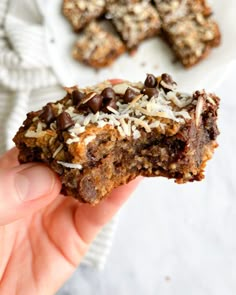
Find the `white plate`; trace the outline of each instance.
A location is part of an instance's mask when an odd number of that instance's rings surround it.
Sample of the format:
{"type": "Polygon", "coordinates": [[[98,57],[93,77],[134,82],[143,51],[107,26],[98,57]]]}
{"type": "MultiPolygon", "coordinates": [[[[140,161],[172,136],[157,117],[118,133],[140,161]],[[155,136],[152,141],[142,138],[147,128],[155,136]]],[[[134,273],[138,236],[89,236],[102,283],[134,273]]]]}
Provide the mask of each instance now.
{"type": "Polygon", "coordinates": [[[184,91],[190,91],[201,88],[206,88],[213,91],[219,85],[228,69],[230,64],[236,57],[236,30],[234,13],[236,10],[236,0],[227,0],[227,2],[220,0],[213,1],[212,5],[215,13],[214,17],[219,24],[222,34],[222,43],[220,47],[213,50],[207,59],[206,59],[199,64],[188,70],[184,69],[179,63],[173,63],[174,58],[168,46],[159,38],[155,38],[143,42],[134,56],[124,55],[120,58],[110,67],[102,70],[96,71],[73,60],[71,56],[72,46],[76,39],[76,35],[72,30],[68,22],[63,16],[61,12],[61,6],[62,0],[55,0],[51,1],[41,0],[37,0],[40,7],[45,18],[47,37],[47,44],[49,53],[54,70],[61,83],[68,86],[78,84],[82,86],[92,84],[108,78],[123,78],[135,81],[144,79],[146,73],[150,73],[159,74],[165,72],[172,74],[174,78],[184,91]]]}

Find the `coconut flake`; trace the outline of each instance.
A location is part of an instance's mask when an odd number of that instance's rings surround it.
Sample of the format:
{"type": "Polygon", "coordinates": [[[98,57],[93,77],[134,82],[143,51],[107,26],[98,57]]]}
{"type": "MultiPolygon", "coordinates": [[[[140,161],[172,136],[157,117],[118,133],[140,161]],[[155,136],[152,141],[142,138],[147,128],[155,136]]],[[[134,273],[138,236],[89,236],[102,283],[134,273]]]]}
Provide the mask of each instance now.
{"type": "Polygon", "coordinates": [[[53,154],[53,156],[51,157],[55,158],[59,152],[63,149],[63,144],[60,144],[58,148],[57,148],[53,154]]]}
{"type": "Polygon", "coordinates": [[[113,90],[114,90],[116,94],[124,95],[127,89],[129,88],[135,91],[135,92],[139,92],[140,90],[134,87],[133,87],[127,83],[123,82],[125,83],[120,83],[113,86],[113,90]]]}
{"type": "Polygon", "coordinates": [[[91,120],[93,116],[93,114],[91,113],[87,115],[84,120],[83,125],[86,126],[88,125],[91,120]]]}
{"type": "Polygon", "coordinates": [[[206,99],[209,100],[207,101],[214,105],[216,105],[215,100],[214,102],[213,98],[208,95],[207,95],[206,99]]]}
{"type": "Polygon", "coordinates": [[[204,101],[202,96],[200,96],[197,103],[196,110],[196,126],[198,126],[200,122],[200,117],[203,109],[203,105],[204,101]]]}
{"type": "Polygon", "coordinates": [[[87,145],[95,139],[97,137],[94,135],[89,135],[91,136],[87,136],[84,140],[85,145],[87,145]]]}
{"type": "Polygon", "coordinates": [[[62,113],[63,111],[63,105],[60,103],[58,103],[55,105],[57,108],[58,115],[62,113]]]}
{"type": "Polygon", "coordinates": [[[140,131],[136,129],[136,130],[133,131],[133,138],[136,139],[140,138],[141,136],[141,135],[140,131]]]}
{"type": "Polygon", "coordinates": [[[78,143],[80,142],[80,138],[78,137],[74,137],[76,138],[69,138],[66,142],[67,144],[78,143]]]}
{"type": "Polygon", "coordinates": [[[43,132],[43,128],[47,127],[46,126],[46,124],[39,121],[37,127],[35,131],[31,130],[27,130],[25,134],[25,137],[30,138],[38,138],[42,136],[44,136],[45,132],[44,130],[43,132]]]}
{"type": "Polygon", "coordinates": [[[39,132],[38,132],[31,130],[27,130],[25,134],[25,137],[30,138],[38,138],[44,135],[45,131],[39,132]]]}
{"type": "Polygon", "coordinates": [[[42,132],[44,128],[46,128],[47,125],[46,124],[41,122],[42,121],[39,121],[37,127],[36,132],[42,132]]]}
{"type": "Polygon", "coordinates": [[[158,128],[160,125],[160,121],[157,120],[153,122],[149,125],[150,127],[151,128],[158,128]]]}
{"type": "Polygon", "coordinates": [[[96,94],[96,92],[92,92],[92,93],[88,95],[84,101],[81,103],[85,104],[86,103],[93,98],[96,94]]]}
{"type": "Polygon", "coordinates": [[[79,169],[79,170],[83,169],[82,165],[78,163],[69,163],[61,161],[57,161],[57,163],[67,168],[74,169],[79,169]]]}
{"type": "Polygon", "coordinates": [[[131,136],[131,124],[129,120],[128,122],[130,123],[128,124],[125,122],[124,118],[122,118],[120,119],[121,125],[126,136],[131,136]]]}
{"type": "Polygon", "coordinates": [[[78,124],[76,125],[70,129],[70,132],[72,132],[76,134],[77,135],[82,133],[85,132],[85,126],[81,126],[78,124]]]}
{"type": "Polygon", "coordinates": [[[134,122],[136,125],[137,127],[138,125],[143,127],[148,133],[151,132],[151,129],[147,122],[138,118],[131,118],[134,122]]]}
{"type": "Polygon", "coordinates": [[[182,98],[181,100],[177,97],[176,92],[170,91],[166,94],[167,99],[171,100],[174,104],[180,108],[184,108],[186,106],[192,101],[192,98],[189,96],[185,97],[185,96],[180,97],[182,98]]]}
{"type": "Polygon", "coordinates": [[[37,116],[33,118],[32,121],[33,122],[37,121],[39,118],[38,116],[37,116]]]}
{"type": "Polygon", "coordinates": [[[126,135],[124,131],[121,127],[122,126],[118,126],[117,128],[119,132],[122,137],[126,137],[126,135]]]}
{"type": "Polygon", "coordinates": [[[183,110],[181,111],[173,113],[177,116],[176,117],[182,116],[184,119],[191,119],[191,117],[187,111],[185,110],[183,110]]]}
{"type": "Polygon", "coordinates": [[[107,122],[106,122],[103,120],[99,120],[98,122],[98,126],[102,128],[109,123],[107,122]]]}
{"type": "Polygon", "coordinates": [[[114,114],[118,115],[120,113],[118,111],[113,108],[109,106],[107,106],[107,109],[114,114]]]}

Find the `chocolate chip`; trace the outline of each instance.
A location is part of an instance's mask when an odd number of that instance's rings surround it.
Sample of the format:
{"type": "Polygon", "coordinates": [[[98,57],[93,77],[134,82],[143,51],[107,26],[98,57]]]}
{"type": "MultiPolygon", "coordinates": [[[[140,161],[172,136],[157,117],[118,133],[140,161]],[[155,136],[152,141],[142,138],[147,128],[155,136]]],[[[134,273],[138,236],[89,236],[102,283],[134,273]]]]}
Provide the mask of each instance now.
{"type": "Polygon", "coordinates": [[[144,85],[149,88],[153,88],[157,86],[157,81],[155,76],[151,74],[147,74],[146,81],[145,79],[144,85]]]}
{"type": "Polygon", "coordinates": [[[138,94],[138,93],[133,90],[134,89],[128,88],[127,89],[123,97],[123,100],[127,103],[131,102],[138,94]]]}
{"type": "Polygon", "coordinates": [[[74,90],[72,93],[72,100],[73,104],[75,107],[79,107],[83,98],[85,97],[85,94],[77,90],[74,90]]]}
{"type": "Polygon", "coordinates": [[[193,94],[193,99],[198,99],[199,97],[200,95],[201,97],[201,92],[197,90],[197,92],[196,90],[193,94]]]}
{"type": "Polygon", "coordinates": [[[104,99],[115,99],[116,94],[115,94],[114,90],[110,87],[105,88],[102,92],[101,95],[104,99]]]}
{"type": "Polygon", "coordinates": [[[170,84],[176,84],[173,80],[171,76],[169,74],[165,73],[161,75],[161,78],[165,83],[170,84]]]}
{"type": "Polygon", "coordinates": [[[93,112],[94,113],[98,112],[101,108],[102,107],[103,97],[101,95],[97,94],[91,98],[87,103],[87,104],[89,107],[93,112]]]}
{"type": "Polygon", "coordinates": [[[42,113],[42,111],[38,112],[33,112],[33,111],[29,113],[28,112],[27,117],[23,123],[24,128],[25,130],[29,128],[32,123],[32,120],[37,116],[39,116],[39,118],[42,113]]]}
{"type": "Polygon", "coordinates": [[[41,121],[47,124],[51,123],[55,118],[55,117],[52,105],[51,104],[47,104],[43,109],[43,111],[40,115],[39,117],[41,121]]]}
{"type": "Polygon", "coordinates": [[[171,90],[173,90],[173,89],[176,84],[176,83],[169,74],[164,73],[164,74],[161,75],[160,87],[161,87],[167,92],[171,90]]]}
{"type": "Polygon", "coordinates": [[[158,96],[159,92],[156,88],[148,88],[146,87],[142,89],[142,94],[146,95],[149,97],[147,98],[152,98],[154,96],[158,96]]]}
{"type": "Polygon", "coordinates": [[[71,117],[68,113],[63,111],[57,118],[56,122],[57,124],[57,129],[61,131],[65,130],[71,127],[75,124],[71,117]]]}
{"type": "Polygon", "coordinates": [[[103,112],[108,113],[112,112],[106,107],[110,107],[116,110],[117,110],[116,99],[112,99],[108,101],[107,101],[105,105],[104,104],[103,112]]]}

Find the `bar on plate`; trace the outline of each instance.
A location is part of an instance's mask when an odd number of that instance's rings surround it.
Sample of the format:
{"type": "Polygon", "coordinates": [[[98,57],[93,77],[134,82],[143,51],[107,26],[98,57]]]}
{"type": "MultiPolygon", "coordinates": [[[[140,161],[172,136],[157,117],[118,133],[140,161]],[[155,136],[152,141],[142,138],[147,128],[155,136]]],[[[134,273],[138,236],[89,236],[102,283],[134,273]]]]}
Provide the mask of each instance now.
{"type": "Polygon", "coordinates": [[[207,4],[205,0],[155,0],[156,6],[162,22],[162,28],[164,35],[164,37],[168,42],[177,57],[186,68],[191,67],[203,59],[208,55],[212,48],[217,46],[220,44],[221,36],[218,25],[211,17],[212,12],[210,7],[207,4]]]}
{"type": "Polygon", "coordinates": [[[79,38],[76,42],[73,49],[73,57],[77,60],[81,62],[94,68],[100,68],[108,66],[112,64],[119,56],[125,52],[126,48],[122,41],[118,37],[104,29],[99,23],[94,21],[87,26],[79,38]]]}
{"type": "Polygon", "coordinates": [[[107,8],[107,17],[112,20],[118,32],[129,50],[136,48],[143,40],[158,34],[160,29],[160,21],[159,16],[155,8],[151,4],[146,1],[127,1],[119,0],[117,1],[108,1],[107,8]]]}
{"type": "Polygon", "coordinates": [[[62,6],[63,13],[68,20],[69,20],[75,31],[79,31],[84,28],[87,24],[99,17],[105,12],[105,7],[106,1],[104,0],[63,0],[63,8],[62,6]]]}

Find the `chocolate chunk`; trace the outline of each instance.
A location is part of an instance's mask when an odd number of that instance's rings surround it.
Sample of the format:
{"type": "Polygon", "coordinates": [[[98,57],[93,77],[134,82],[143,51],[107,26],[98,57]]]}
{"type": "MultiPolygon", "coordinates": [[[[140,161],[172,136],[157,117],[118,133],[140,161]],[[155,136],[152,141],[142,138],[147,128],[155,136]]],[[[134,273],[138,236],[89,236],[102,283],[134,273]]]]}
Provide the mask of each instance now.
{"type": "Polygon", "coordinates": [[[57,118],[56,122],[57,124],[57,129],[61,131],[65,130],[71,127],[75,124],[71,117],[67,112],[63,111],[57,118]]]}
{"type": "Polygon", "coordinates": [[[148,88],[146,87],[142,89],[142,94],[146,95],[149,97],[147,98],[152,98],[154,96],[158,96],[159,92],[156,88],[148,88]]]}
{"type": "Polygon", "coordinates": [[[116,94],[115,94],[114,90],[110,87],[108,87],[104,89],[101,94],[104,99],[115,99],[116,94]]]}
{"type": "Polygon", "coordinates": [[[103,112],[108,113],[112,112],[108,109],[106,108],[109,107],[110,107],[116,110],[117,109],[116,100],[117,99],[112,99],[108,101],[107,101],[104,106],[103,111],[103,112]]]}
{"type": "Polygon", "coordinates": [[[93,112],[94,113],[98,112],[101,108],[102,107],[103,97],[101,95],[97,94],[91,98],[87,103],[87,104],[89,107],[93,112]]]}
{"type": "Polygon", "coordinates": [[[43,111],[40,115],[39,117],[41,121],[47,124],[51,123],[55,118],[55,117],[52,105],[51,104],[47,104],[43,109],[43,111]]]}
{"type": "Polygon", "coordinates": [[[82,100],[85,96],[85,94],[77,90],[74,90],[72,93],[72,100],[73,104],[75,107],[79,107],[82,101],[82,100]]]}
{"type": "Polygon", "coordinates": [[[124,95],[123,100],[127,103],[131,102],[138,94],[138,93],[133,90],[134,89],[128,88],[127,89],[124,95]]]}
{"type": "Polygon", "coordinates": [[[153,88],[157,86],[157,81],[155,76],[151,74],[147,74],[146,81],[145,79],[144,85],[149,88],[153,88]]]}

